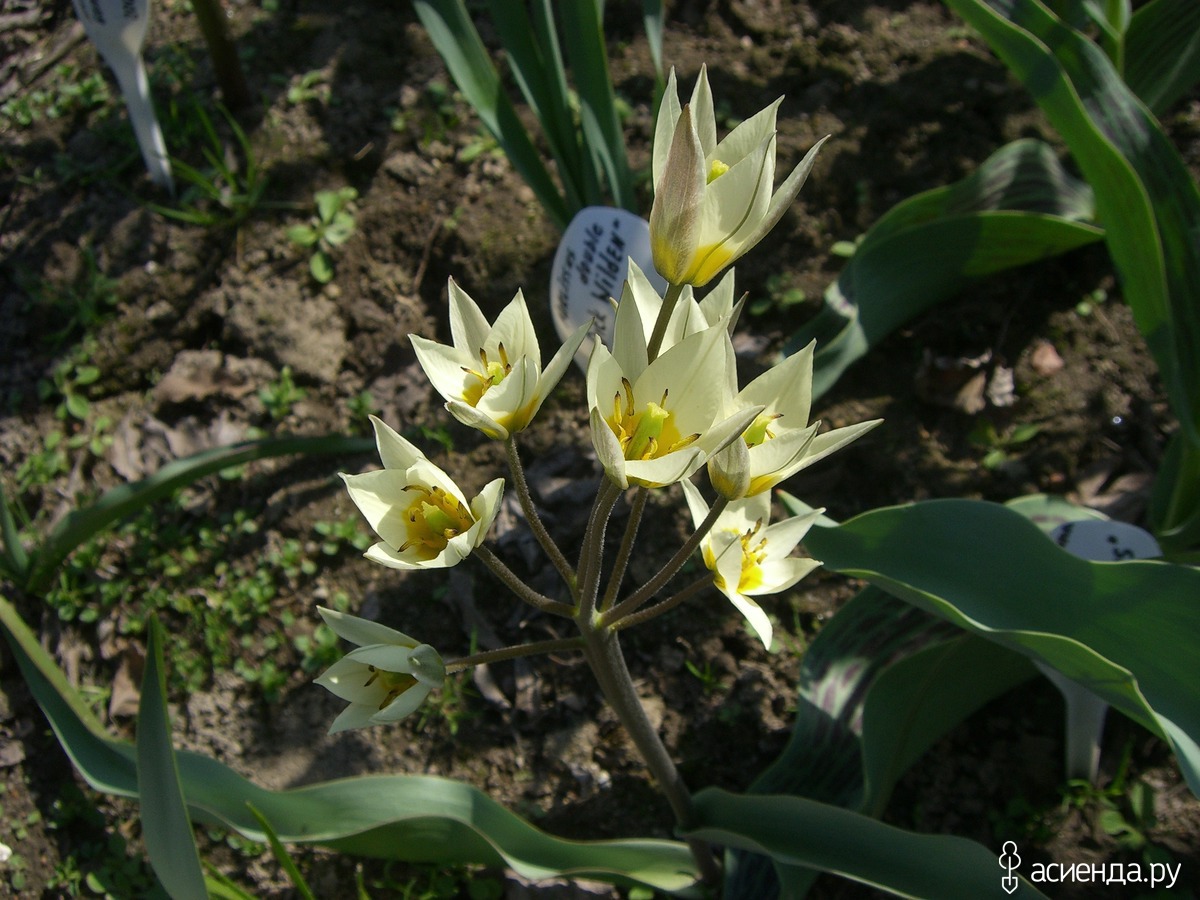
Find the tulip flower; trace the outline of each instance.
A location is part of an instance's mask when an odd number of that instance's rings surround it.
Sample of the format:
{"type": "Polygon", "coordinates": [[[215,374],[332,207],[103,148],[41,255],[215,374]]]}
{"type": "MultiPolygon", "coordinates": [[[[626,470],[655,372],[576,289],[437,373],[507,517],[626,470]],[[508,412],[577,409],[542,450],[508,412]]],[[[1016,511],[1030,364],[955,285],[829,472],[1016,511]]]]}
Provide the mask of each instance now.
{"type": "Polygon", "coordinates": [[[613,353],[596,340],[587,371],[587,388],[592,436],[598,457],[609,478],[624,489],[631,483],[649,487],[660,487],[690,476],[713,454],[736,438],[761,410],[753,408],[740,409],[727,416],[718,415],[730,405],[729,387],[735,362],[726,320],[682,337],[652,362],[647,362],[646,331],[637,302],[618,304],[613,353]]]}
{"type": "Polygon", "coordinates": [[[453,346],[448,346],[414,335],[410,337],[419,362],[433,386],[446,399],[446,408],[456,419],[494,439],[503,440],[527,427],[545,400],[561,378],[587,334],[591,323],[582,324],[566,341],[543,371],[539,343],[521,290],[490,326],[474,300],[451,279],[449,283],[450,321],[453,346]]]}
{"type": "Polygon", "coordinates": [[[367,550],[365,557],[383,565],[399,569],[438,568],[456,565],[481,543],[499,510],[504,479],[492,480],[470,504],[454,482],[414,446],[377,418],[371,416],[384,469],[358,475],[341,475],[352,499],[382,540],[367,550]]]}
{"type": "MultiPolygon", "coordinates": [[[[768,524],[770,516],[770,496],[765,492],[730,503],[722,512],[701,545],[705,565],[712,571],[715,585],[745,617],[766,648],[770,650],[773,634],[773,627],[768,615],[753,598],[783,592],[820,565],[820,561],[807,558],[791,557],[791,553],[824,509],[818,509],[804,515],[791,517],[775,524],[768,524]]],[[[709,509],[698,490],[687,480],[682,485],[693,521],[698,526],[708,515],[709,509]]]]}
{"type": "Polygon", "coordinates": [[[801,189],[813,165],[823,138],[806,155],[777,190],[773,190],[776,156],[776,117],[781,98],[739,125],[718,143],[713,102],[705,70],[703,66],[688,105],[681,108],[673,69],[656,121],[652,166],[655,194],[649,222],[652,257],[656,270],[671,283],[702,286],[758,243],[774,226],[801,189]]]}
{"type": "MultiPolygon", "coordinates": [[[[821,422],[809,423],[812,395],[812,372],[815,346],[813,342],[757,378],[735,395],[731,409],[752,407],[761,409],[742,436],[748,448],[749,481],[745,493],[750,496],[766,492],[787,478],[850,443],[881,423],[881,419],[867,421],[818,434],[821,422]]],[[[716,471],[710,462],[710,476],[715,486],[718,478],[724,485],[737,481],[728,470],[716,471]]]]}
{"type": "Polygon", "coordinates": [[[358,646],[317,678],[316,682],[350,704],[331,724],[329,733],[397,721],[415,711],[433,690],[444,685],[445,665],[435,649],[391,628],[364,619],[323,608],[317,608],[323,619],[340,637],[358,646]]]}

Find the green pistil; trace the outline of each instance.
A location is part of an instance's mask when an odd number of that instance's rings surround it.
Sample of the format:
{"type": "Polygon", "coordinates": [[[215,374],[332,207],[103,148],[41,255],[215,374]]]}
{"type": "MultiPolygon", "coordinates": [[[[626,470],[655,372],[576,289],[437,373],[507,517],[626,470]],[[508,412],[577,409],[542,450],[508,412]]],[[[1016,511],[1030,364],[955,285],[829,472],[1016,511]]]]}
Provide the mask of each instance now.
{"type": "Polygon", "coordinates": [[[782,416],[778,413],[777,414],[760,413],[742,435],[748,447],[758,446],[767,440],[775,437],[770,428],[774,421],[782,416]]]}
{"type": "Polygon", "coordinates": [[[714,159],[711,164],[707,176],[707,183],[710,184],[722,175],[729,171],[730,167],[719,159],[714,159]]]}

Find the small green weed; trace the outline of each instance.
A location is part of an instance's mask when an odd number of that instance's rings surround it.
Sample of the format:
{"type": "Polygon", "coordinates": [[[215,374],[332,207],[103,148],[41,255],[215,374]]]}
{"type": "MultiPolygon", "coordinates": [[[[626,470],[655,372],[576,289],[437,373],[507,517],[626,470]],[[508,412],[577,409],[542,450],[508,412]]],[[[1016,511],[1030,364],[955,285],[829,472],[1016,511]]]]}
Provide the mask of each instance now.
{"type": "Polygon", "coordinates": [[[294,244],[311,251],[309,262],[310,272],[315,280],[323,285],[333,279],[334,269],[331,254],[333,248],[342,244],[354,233],[356,226],[352,203],[359,195],[353,187],[344,187],[337,190],[324,190],[316,192],[314,199],[316,213],[307,225],[292,226],[287,232],[288,239],[294,244]]]}
{"type": "Polygon", "coordinates": [[[307,397],[306,392],[295,384],[291,367],[285,365],[282,369],[277,380],[258,390],[258,397],[265,407],[272,420],[277,422],[286,418],[292,413],[294,405],[307,397]]]}
{"type": "Polygon", "coordinates": [[[61,64],[55,67],[51,88],[30,91],[10,99],[0,106],[0,131],[13,127],[28,128],[40,121],[58,119],[77,112],[92,110],[108,105],[111,95],[103,75],[97,70],[83,76],[77,66],[70,64],[61,64]]]}
{"type": "Polygon", "coordinates": [[[42,340],[50,347],[57,348],[72,340],[89,333],[110,315],[119,301],[116,290],[117,282],[101,272],[92,248],[84,247],[81,254],[82,264],[78,272],[71,279],[61,282],[25,279],[21,286],[29,296],[31,305],[40,309],[47,320],[56,324],[56,328],[42,335],[42,340]]]}
{"type": "Polygon", "coordinates": [[[233,136],[230,143],[221,138],[208,113],[190,92],[185,101],[173,100],[168,106],[170,119],[185,122],[175,126],[175,130],[198,133],[199,138],[183,146],[197,145],[204,162],[200,165],[193,165],[182,159],[172,157],[172,167],[177,179],[183,186],[176,205],[171,207],[150,203],[149,208],[170,219],[209,228],[235,228],[247,220],[263,202],[267,182],[258,164],[254,149],[244,131],[233,116],[223,107],[217,106],[225,126],[233,136]]]}
{"type": "Polygon", "coordinates": [[[346,400],[346,407],[351,419],[350,426],[353,433],[369,433],[371,429],[370,416],[379,413],[379,407],[376,400],[369,390],[364,390],[346,400]]]}
{"type": "Polygon", "coordinates": [[[767,296],[760,298],[749,303],[747,310],[751,315],[757,316],[769,313],[780,313],[793,306],[803,303],[807,298],[805,292],[793,284],[790,275],[779,273],[769,277],[766,282],[767,296]]]}
{"type": "Polygon", "coordinates": [[[1019,424],[1001,434],[993,423],[985,419],[979,419],[968,436],[968,440],[976,446],[987,451],[980,463],[989,470],[997,469],[1010,459],[1010,452],[1013,448],[1030,441],[1040,432],[1040,426],[1032,423],[1019,424]]]}
{"type": "Polygon", "coordinates": [[[721,674],[714,669],[711,662],[707,661],[701,667],[689,660],[685,660],[685,668],[700,682],[705,695],[710,696],[726,689],[726,685],[723,683],[721,674]]]}
{"type": "Polygon", "coordinates": [[[303,74],[296,82],[289,86],[286,95],[287,103],[294,105],[301,105],[312,102],[326,104],[330,101],[331,93],[325,74],[319,70],[313,70],[303,74]]]}

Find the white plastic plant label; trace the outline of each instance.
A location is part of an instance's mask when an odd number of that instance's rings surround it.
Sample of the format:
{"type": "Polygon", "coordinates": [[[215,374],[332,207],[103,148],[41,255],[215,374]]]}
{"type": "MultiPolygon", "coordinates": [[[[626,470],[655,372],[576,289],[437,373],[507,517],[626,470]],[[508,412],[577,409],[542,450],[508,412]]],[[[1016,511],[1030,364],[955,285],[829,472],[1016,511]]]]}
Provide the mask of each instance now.
{"type": "MultiPolygon", "coordinates": [[[[1068,778],[1079,778],[1094,782],[1098,772],[1100,745],[1108,704],[1089,690],[1039,661],[1034,661],[1038,668],[1062,693],[1066,707],[1066,771],[1068,778]]],[[[1112,562],[1161,556],[1161,549],[1152,535],[1137,526],[1118,521],[1086,519],[1061,523],[1050,532],[1051,539],[1073,556],[1095,562],[1112,562]]]]}
{"type": "Polygon", "coordinates": [[[1157,558],[1163,554],[1153,535],[1143,529],[1125,522],[1106,520],[1084,520],[1062,523],[1051,532],[1051,538],[1062,548],[1076,557],[1097,562],[1112,562],[1133,559],[1157,558]]]}
{"type": "MultiPolygon", "coordinates": [[[[651,256],[648,223],[627,210],[604,207],[586,207],[573,218],[563,236],[556,253],[551,270],[550,300],[552,317],[559,337],[564,340],[589,318],[593,320],[593,332],[611,347],[614,313],[613,299],[618,299],[628,271],[628,260],[631,256],[661,294],[668,285],[654,269],[651,256]]],[[[585,368],[591,345],[587,341],[576,356],[576,363],[585,368]]]]}
{"type": "Polygon", "coordinates": [[[149,0],[72,0],[76,11],[88,36],[113,71],[122,92],[141,153],[151,178],[157,184],[173,193],[174,185],[165,143],[153,108],[147,75],[141,53],[148,27],[150,11],[149,0]]]}

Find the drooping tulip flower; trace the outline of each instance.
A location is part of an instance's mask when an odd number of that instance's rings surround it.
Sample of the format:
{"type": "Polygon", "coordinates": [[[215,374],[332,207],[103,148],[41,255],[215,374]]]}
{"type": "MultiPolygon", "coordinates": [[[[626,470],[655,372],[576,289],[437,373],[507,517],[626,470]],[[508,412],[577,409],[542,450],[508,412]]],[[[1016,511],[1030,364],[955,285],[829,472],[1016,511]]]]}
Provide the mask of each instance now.
{"type": "Polygon", "coordinates": [[[350,704],[331,724],[329,733],[397,721],[415,711],[433,690],[444,685],[445,665],[435,649],[395,630],[371,621],[323,608],[317,608],[323,619],[340,637],[358,646],[317,678],[316,682],[350,704]]]}

